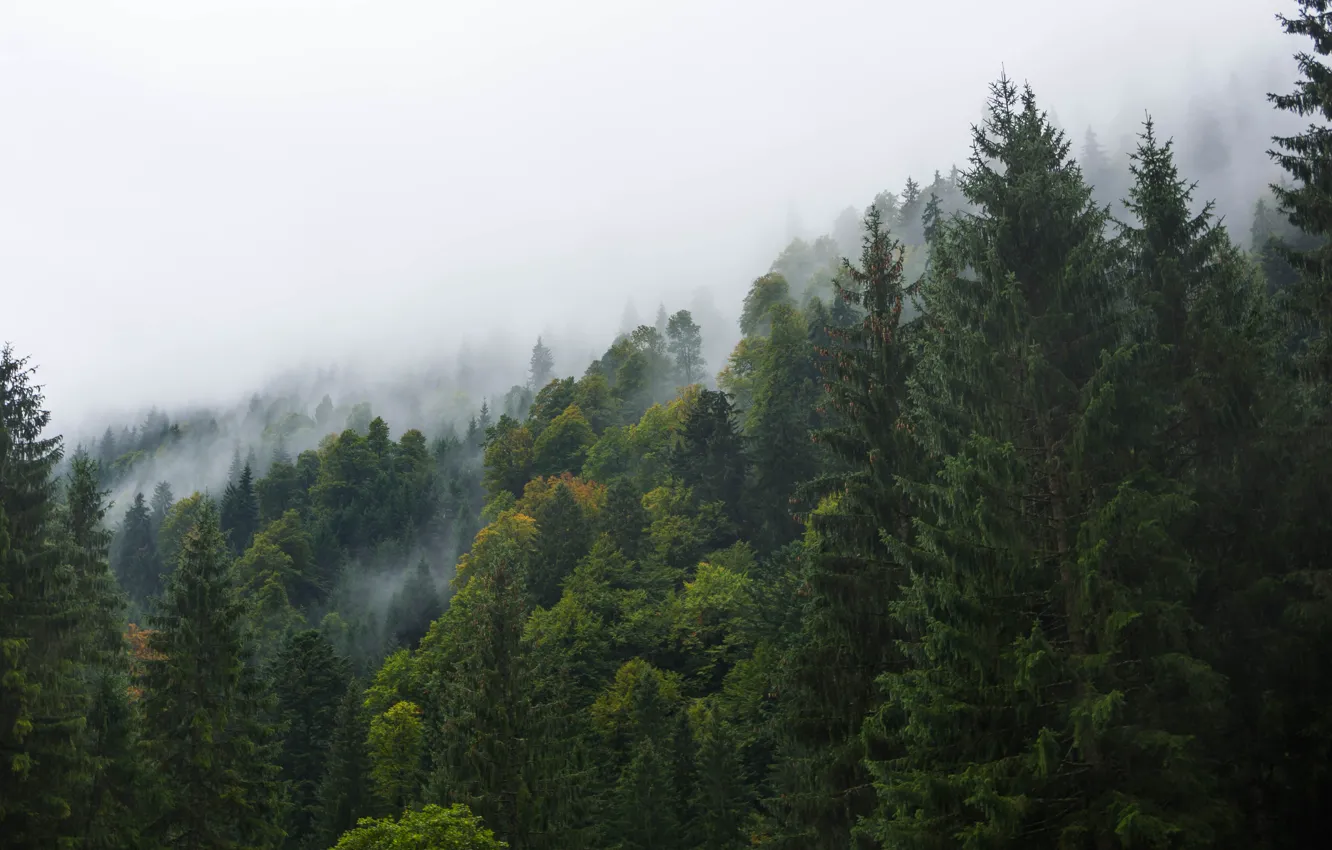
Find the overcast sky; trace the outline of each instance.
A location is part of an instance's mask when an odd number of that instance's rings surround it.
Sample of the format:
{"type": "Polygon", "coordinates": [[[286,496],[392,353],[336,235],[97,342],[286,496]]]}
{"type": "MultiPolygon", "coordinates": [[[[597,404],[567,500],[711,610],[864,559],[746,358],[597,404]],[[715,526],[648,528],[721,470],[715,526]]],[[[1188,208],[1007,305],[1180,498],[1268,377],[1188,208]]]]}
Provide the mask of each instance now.
{"type": "Polygon", "coordinates": [[[843,208],[962,160],[989,84],[1002,70],[1029,82],[1066,128],[1136,119],[1150,108],[1169,133],[1169,112],[1199,88],[1246,87],[1259,114],[1263,79],[1287,88],[1291,53],[1304,45],[1282,34],[1272,15],[1295,5],[1277,0],[983,0],[561,2],[396,2],[392,0],[136,0],[0,0],[0,335],[37,362],[59,422],[111,404],[174,403],[239,395],[280,369],[351,359],[391,369],[472,340],[507,339],[526,349],[538,332],[584,331],[605,346],[631,296],[646,319],[663,296],[677,309],[698,286],[718,287],[717,303],[727,310],[780,249],[793,220],[817,233],[843,208]]]}

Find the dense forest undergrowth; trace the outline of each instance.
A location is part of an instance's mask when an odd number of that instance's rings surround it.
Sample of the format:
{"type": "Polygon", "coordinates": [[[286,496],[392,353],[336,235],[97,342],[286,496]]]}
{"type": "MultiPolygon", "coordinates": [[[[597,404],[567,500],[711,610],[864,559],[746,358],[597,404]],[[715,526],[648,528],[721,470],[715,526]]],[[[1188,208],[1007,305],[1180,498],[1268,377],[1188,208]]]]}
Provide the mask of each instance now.
{"type": "MultiPolygon", "coordinates": [[[[792,244],[750,288],[728,362],[707,364],[699,325],[683,310],[621,335],[579,376],[560,377],[540,340],[532,351],[530,380],[453,428],[392,430],[369,406],[255,399],[244,445],[218,438],[217,418],[152,416],[64,454],[29,363],[6,346],[0,368],[0,846],[16,848],[742,848],[1306,848],[1332,829],[1332,442],[1332,143],[1321,125],[1277,142],[1274,157],[1290,178],[1256,203],[1252,229],[1238,240],[1195,197],[1160,129],[1148,121],[1123,170],[1091,141],[1075,156],[1028,89],[996,82],[967,168],[876,197],[859,221],[840,220],[828,238],[792,244]],[[144,469],[174,451],[220,473],[211,489],[177,495],[168,481],[138,492],[144,469]]],[[[1327,4],[1307,0],[1285,29],[1314,43],[1295,93],[1274,98],[1276,108],[1332,118],[1327,4]]]]}

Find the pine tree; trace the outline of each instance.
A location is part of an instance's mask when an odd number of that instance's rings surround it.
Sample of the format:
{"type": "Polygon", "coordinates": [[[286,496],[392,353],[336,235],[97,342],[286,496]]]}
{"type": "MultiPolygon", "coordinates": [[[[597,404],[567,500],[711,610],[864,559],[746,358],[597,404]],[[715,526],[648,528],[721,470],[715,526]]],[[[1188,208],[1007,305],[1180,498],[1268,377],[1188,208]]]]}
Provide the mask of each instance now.
{"type": "Polygon", "coordinates": [[[151,515],[142,493],[137,493],[131,506],[127,511],[122,523],[118,548],[117,569],[120,584],[134,603],[141,605],[161,594],[163,567],[157,551],[151,515]]]}
{"type": "Polygon", "coordinates": [[[431,711],[438,724],[432,755],[435,771],[426,789],[426,802],[461,801],[481,815],[514,850],[576,846],[583,829],[575,804],[582,791],[569,774],[580,768],[575,739],[566,730],[573,708],[560,697],[559,683],[542,674],[522,635],[531,606],[520,576],[525,557],[509,540],[489,552],[487,562],[468,568],[479,569],[455,595],[443,617],[422,648],[420,662],[428,672],[428,689],[439,697],[431,711]]]}
{"type": "Polygon", "coordinates": [[[155,656],[147,664],[144,712],[150,751],[168,788],[164,811],[153,826],[157,840],[165,846],[187,848],[275,847],[282,839],[283,804],[276,761],[277,737],[265,720],[257,671],[247,663],[249,653],[242,633],[245,611],[229,581],[227,548],[214,510],[208,505],[185,538],[177,569],[170,576],[163,600],[151,622],[155,629],[148,642],[155,656]]]}
{"type": "Polygon", "coordinates": [[[550,497],[538,505],[533,516],[537,526],[538,534],[525,582],[534,604],[539,607],[550,608],[559,600],[564,579],[572,573],[577,563],[587,552],[591,542],[591,529],[582,509],[565,483],[557,483],[550,497]]]}
{"type": "MultiPolygon", "coordinates": [[[[1318,240],[1317,246],[1305,251],[1285,250],[1286,258],[1301,275],[1291,290],[1293,311],[1303,324],[1302,333],[1308,347],[1306,364],[1324,383],[1332,379],[1332,241],[1332,199],[1327,188],[1332,182],[1332,127],[1313,123],[1298,135],[1274,138],[1276,149],[1268,153],[1295,181],[1294,185],[1273,184],[1272,188],[1281,209],[1298,229],[1318,240]]],[[[1332,51],[1332,9],[1327,0],[1298,0],[1299,14],[1293,17],[1278,15],[1285,33],[1310,38],[1312,51],[1302,51],[1295,56],[1304,77],[1293,92],[1284,95],[1270,94],[1269,99],[1278,109],[1302,116],[1321,116],[1325,121],[1332,118],[1332,67],[1324,60],[1332,51]]]]}
{"type": "Polygon", "coordinates": [[[414,648],[429,630],[430,624],[443,613],[443,605],[439,590],[427,561],[422,557],[393,600],[388,619],[392,629],[392,641],[394,645],[414,648]]]}
{"type": "Polygon", "coordinates": [[[291,805],[285,845],[292,848],[304,846],[315,832],[320,810],[318,790],[327,772],[330,747],[337,732],[339,703],[346,690],[348,675],[347,661],[336,654],[331,644],[315,630],[306,630],[288,636],[276,660],[273,679],[279,714],[284,723],[281,763],[283,777],[288,784],[291,805]]]}
{"type": "Polygon", "coordinates": [[[535,392],[540,391],[551,379],[553,372],[554,361],[551,353],[539,337],[532,350],[529,365],[529,386],[535,392]]]}
{"type": "Polygon", "coordinates": [[[109,568],[108,551],[112,535],[103,525],[106,509],[104,495],[98,484],[98,465],[85,457],[75,457],[68,477],[63,515],[66,527],[69,563],[74,567],[74,596],[80,607],[79,628],[84,634],[86,654],[81,664],[89,711],[78,750],[91,762],[83,794],[74,808],[70,832],[74,845],[84,848],[116,848],[136,845],[153,781],[138,747],[138,726],[129,699],[124,630],[124,599],[109,568]]]}
{"type": "Polygon", "coordinates": [[[798,486],[813,477],[818,467],[817,447],[810,440],[810,430],[817,426],[817,390],[814,355],[803,316],[789,305],[779,304],[770,311],[771,330],[754,375],[753,403],[746,412],[744,430],[754,471],[753,501],[756,507],[756,521],[762,522],[765,545],[776,549],[799,534],[793,501],[798,486]]]}
{"type": "Polygon", "coordinates": [[[352,679],[338,702],[323,775],[317,791],[318,812],[314,822],[314,828],[305,846],[309,850],[323,850],[333,844],[342,833],[352,828],[360,817],[367,813],[366,778],[369,770],[365,747],[368,731],[363,708],[363,691],[358,680],[352,679]]]}
{"type": "Polygon", "coordinates": [[[748,461],[730,398],[721,391],[703,390],[690,410],[681,430],[681,439],[670,455],[671,470],[690,488],[700,503],[722,502],[735,519],[740,519],[741,505],[748,472],[748,461]]]}
{"type": "Polygon", "coordinates": [[[243,553],[250,545],[258,528],[259,516],[258,501],[255,491],[252,469],[250,463],[244,463],[235,484],[229,484],[225,491],[221,505],[221,527],[234,552],[238,554],[243,553]]]}
{"type": "Polygon", "coordinates": [[[32,384],[33,369],[6,344],[0,351],[0,832],[7,848],[52,848],[78,826],[70,816],[86,789],[92,768],[82,748],[88,700],[78,661],[86,657],[87,634],[80,626],[81,606],[76,596],[78,577],[73,568],[62,560],[55,522],[55,469],[62,451],[60,438],[42,436],[50,420],[39,386],[32,384]]]}
{"type": "Polygon", "coordinates": [[[233,487],[239,480],[243,464],[239,449],[239,442],[234,446],[233,453],[233,457],[228,471],[227,484],[233,487]]]}
{"type": "Polygon", "coordinates": [[[155,487],[150,503],[150,525],[155,538],[169,511],[175,500],[171,485],[166,481],[160,481],[155,487]]]}
{"type": "Polygon", "coordinates": [[[863,831],[887,846],[928,847],[962,836],[991,846],[1042,843],[1109,847],[1114,840],[1153,846],[1211,846],[1220,809],[1193,735],[1224,696],[1220,679],[1190,651],[1187,608],[1196,571],[1171,531],[1192,508],[1182,485],[1146,465],[1133,423],[1156,415],[1137,347],[1126,343],[1123,272],[1116,245],[1105,238],[1107,221],[1068,155],[1068,143],[1037,108],[1033,94],[1003,78],[994,86],[986,122],[973,132],[972,168],[962,190],[984,213],[946,228],[924,294],[921,364],[911,377],[910,429],[941,470],[937,476],[915,476],[905,485],[916,515],[911,539],[893,541],[893,553],[911,561],[911,578],[895,614],[910,631],[905,669],[881,676],[887,698],[867,730],[894,751],[871,762],[880,804],[863,831]]]}
{"type": "Polygon", "coordinates": [[[851,844],[854,824],[873,810],[873,792],[862,763],[868,752],[860,734],[862,721],[882,700],[875,681],[897,658],[893,648],[902,635],[891,620],[890,607],[906,572],[881,541],[883,531],[905,533],[909,518],[897,477],[918,471],[918,455],[901,426],[910,366],[909,326],[903,324],[902,247],[884,230],[878,209],[871,206],[863,219],[864,241],[858,267],[845,262],[838,295],[861,319],[854,325],[833,331],[831,348],[822,366],[826,400],[836,423],[815,434],[837,463],[807,486],[810,495],[822,504],[806,518],[817,545],[801,578],[800,630],[782,658],[781,698],[775,720],[778,761],[775,805],[784,845],[842,849],[851,844]]]}
{"type": "Polygon", "coordinates": [[[1316,799],[1327,792],[1317,768],[1328,748],[1326,729],[1329,673],[1319,653],[1297,648],[1325,644],[1329,622],[1297,588],[1301,561],[1322,567],[1323,557],[1306,555],[1326,550],[1328,523],[1319,509],[1305,515],[1306,506],[1326,499],[1327,462],[1293,412],[1289,383],[1276,374],[1273,323],[1250,265],[1212,216],[1210,203],[1194,214],[1191,187],[1177,175],[1170,143],[1160,144],[1149,120],[1133,160],[1134,185],[1127,205],[1137,222],[1123,231],[1133,259],[1133,303],[1140,313],[1135,334],[1153,355],[1144,359],[1164,415],[1137,423],[1153,430],[1153,467],[1176,474],[1190,486],[1197,507],[1181,538],[1201,568],[1193,610],[1205,629],[1200,651],[1228,679],[1232,693],[1227,717],[1197,724],[1214,760],[1229,766],[1221,775],[1234,807],[1242,813],[1235,846],[1272,846],[1272,834],[1315,835],[1325,828],[1316,799]],[[1294,592],[1285,611],[1271,591],[1278,586],[1294,592]]]}
{"type": "Polygon", "coordinates": [[[333,402],[328,394],[324,394],[315,409],[315,422],[321,428],[329,425],[334,411],[333,402]]]}

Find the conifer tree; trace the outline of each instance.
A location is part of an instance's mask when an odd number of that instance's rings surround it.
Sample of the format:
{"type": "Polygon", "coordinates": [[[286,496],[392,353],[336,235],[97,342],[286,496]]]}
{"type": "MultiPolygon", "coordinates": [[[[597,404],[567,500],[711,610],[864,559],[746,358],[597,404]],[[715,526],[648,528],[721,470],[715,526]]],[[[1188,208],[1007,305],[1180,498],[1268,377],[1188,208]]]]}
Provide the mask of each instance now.
{"type": "Polygon", "coordinates": [[[541,342],[543,338],[539,337],[532,350],[529,365],[529,386],[536,393],[546,386],[552,377],[554,364],[553,357],[549,349],[541,342]]]}
{"type": "Polygon", "coordinates": [[[743,438],[738,429],[733,407],[727,393],[704,389],[699,394],[685,421],[678,445],[673,448],[670,460],[671,469],[694,493],[700,503],[721,501],[732,514],[739,512],[748,470],[743,438]]]}
{"type": "Polygon", "coordinates": [[[166,481],[160,481],[155,487],[150,502],[150,524],[155,538],[175,500],[171,485],[166,481]]]}
{"type": "Polygon", "coordinates": [[[365,746],[368,733],[363,706],[363,691],[358,680],[352,679],[337,703],[324,773],[317,791],[318,810],[311,833],[305,845],[308,850],[323,850],[333,844],[341,834],[353,827],[359,818],[367,813],[366,780],[369,768],[365,746]]]}
{"type": "Polygon", "coordinates": [[[267,721],[257,671],[247,663],[249,652],[243,632],[245,610],[229,580],[229,557],[214,509],[206,505],[194,527],[186,534],[177,569],[169,577],[165,594],[151,622],[155,629],[148,642],[155,656],[147,662],[144,707],[149,749],[165,782],[167,794],[163,812],[152,827],[157,840],[166,847],[273,848],[281,841],[284,804],[279,780],[277,735],[267,721]]]}
{"type": "Polygon", "coordinates": [[[279,715],[283,722],[281,768],[289,789],[290,803],[286,847],[298,848],[307,843],[315,829],[319,812],[318,789],[326,774],[330,748],[335,735],[340,699],[345,692],[348,679],[347,661],[336,654],[331,644],[315,630],[306,630],[289,635],[276,659],[273,681],[279,715]]]}
{"type": "Polygon", "coordinates": [[[1127,205],[1136,221],[1123,229],[1133,262],[1133,303],[1138,311],[1135,335],[1149,349],[1144,362],[1161,416],[1140,418],[1153,437],[1153,467],[1176,474],[1190,486],[1196,506],[1188,526],[1176,531],[1201,568],[1194,610],[1205,630],[1204,655],[1229,681],[1232,692],[1225,718],[1198,725],[1215,761],[1227,763],[1225,789],[1240,814],[1236,843],[1267,847],[1276,829],[1292,835],[1319,831],[1314,799],[1325,791],[1313,762],[1322,760],[1329,738],[1312,730],[1326,728],[1329,672],[1319,655],[1295,648],[1326,643],[1328,622],[1291,581],[1306,553],[1325,549],[1328,523],[1320,511],[1304,515],[1304,506],[1321,501],[1327,466],[1292,405],[1289,383],[1279,376],[1273,349],[1274,325],[1251,266],[1212,216],[1210,204],[1193,213],[1192,190],[1177,174],[1170,143],[1159,143],[1149,120],[1133,159],[1134,186],[1127,205]],[[1291,618],[1267,589],[1285,586],[1301,616],[1291,618]]]}
{"type": "Polygon", "coordinates": [[[137,493],[122,522],[118,549],[117,568],[120,583],[132,601],[139,605],[159,595],[162,589],[162,564],[157,550],[151,515],[142,493],[137,493]]]}
{"type": "Polygon", "coordinates": [[[1104,237],[1107,221],[1068,155],[1068,143],[1037,108],[1033,94],[1002,78],[994,87],[986,121],[973,132],[972,170],[963,179],[963,191],[984,213],[946,227],[924,295],[921,363],[912,376],[910,426],[922,448],[939,462],[939,476],[915,476],[905,485],[916,515],[911,540],[894,540],[893,553],[910,560],[912,575],[896,614],[910,630],[906,669],[885,673],[886,701],[867,731],[896,752],[871,761],[880,804],[863,831],[888,846],[929,846],[960,837],[997,846],[1048,841],[1106,846],[1113,840],[1146,846],[1211,845],[1220,809],[1193,735],[1224,696],[1219,677],[1190,652],[1187,606],[1196,572],[1170,531],[1191,506],[1180,484],[1145,465],[1133,424],[1154,401],[1141,383],[1139,348],[1125,343],[1125,288],[1116,246],[1104,237]]]}
{"type": "MultiPolygon", "coordinates": [[[[1294,184],[1274,184],[1272,188],[1280,207],[1298,229],[1318,240],[1317,246],[1302,252],[1287,250],[1283,253],[1301,275],[1291,291],[1294,313],[1303,322],[1302,334],[1308,347],[1306,365],[1324,384],[1332,380],[1332,241],[1332,198],[1327,191],[1332,182],[1332,127],[1311,122],[1301,134],[1273,138],[1277,148],[1269,153],[1276,163],[1294,179],[1294,184]]],[[[1320,116],[1324,121],[1332,120],[1332,68],[1325,59],[1332,51],[1332,8],[1326,0],[1296,0],[1300,10],[1297,16],[1277,15],[1286,34],[1304,36],[1312,42],[1311,49],[1295,54],[1303,78],[1292,93],[1269,95],[1269,99],[1278,109],[1302,116],[1320,116]]]]}
{"type": "Polygon", "coordinates": [[[258,528],[259,514],[252,470],[250,463],[244,463],[235,484],[229,484],[224,493],[221,505],[221,528],[234,553],[241,554],[249,547],[258,528]]]}
{"type": "Polygon", "coordinates": [[[34,370],[7,345],[0,349],[0,833],[7,848],[42,848],[58,846],[80,824],[70,817],[86,789],[91,770],[87,754],[81,751],[88,701],[78,662],[85,658],[88,633],[81,628],[76,572],[61,556],[55,519],[55,468],[62,450],[60,438],[43,436],[50,419],[39,386],[32,384],[34,370]]]}
{"type": "Polygon", "coordinates": [[[108,555],[111,533],[104,528],[105,494],[98,485],[97,464],[86,457],[75,457],[68,477],[64,510],[69,562],[74,568],[74,597],[80,608],[79,629],[84,632],[86,654],[80,666],[88,701],[88,716],[78,748],[90,763],[83,794],[72,808],[71,835],[76,846],[84,848],[108,848],[132,846],[137,842],[154,781],[140,752],[138,723],[129,701],[124,624],[124,599],[109,568],[108,555]]]}
{"type": "Polygon", "coordinates": [[[889,609],[905,571],[881,541],[882,531],[904,533],[909,518],[897,478],[917,471],[917,453],[901,427],[911,358],[903,312],[902,248],[884,228],[877,207],[868,208],[863,224],[864,240],[858,266],[845,261],[838,295],[861,317],[858,323],[833,331],[831,349],[823,364],[825,397],[836,423],[815,434],[837,463],[807,486],[811,497],[824,502],[806,518],[818,544],[807,570],[800,576],[803,596],[798,636],[783,657],[780,701],[775,722],[779,767],[774,804],[785,845],[830,848],[849,846],[853,825],[872,810],[873,796],[862,761],[867,754],[860,732],[861,721],[882,700],[875,681],[896,660],[893,645],[902,636],[892,623],[889,609]]]}

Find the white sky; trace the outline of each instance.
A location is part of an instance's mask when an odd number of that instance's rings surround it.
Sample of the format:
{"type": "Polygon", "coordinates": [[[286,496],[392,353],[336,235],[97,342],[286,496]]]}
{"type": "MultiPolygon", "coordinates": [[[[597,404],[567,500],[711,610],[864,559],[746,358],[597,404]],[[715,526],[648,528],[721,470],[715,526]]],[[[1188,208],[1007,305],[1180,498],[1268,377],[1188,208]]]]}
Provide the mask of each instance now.
{"type": "Polygon", "coordinates": [[[1272,15],[1295,4],[1276,0],[1024,0],[749,2],[490,2],[110,0],[0,0],[0,335],[37,362],[58,422],[110,404],[166,404],[236,395],[293,366],[349,359],[390,369],[495,333],[525,350],[537,333],[582,331],[600,351],[632,296],[646,318],[662,296],[676,310],[698,286],[718,286],[717,304],[727,311],[783,244],[793,211],[811,230],[823,230],[840,209],[962,160],[990,81],[1002,70],[1033,83],[1041,100],[1078,139],[1086,123],[1134,120],[1149,108],[1169,133],[1169,108],[1195,88],[1278,66],[1304,45],[1282,34],[1272,15]]]}

